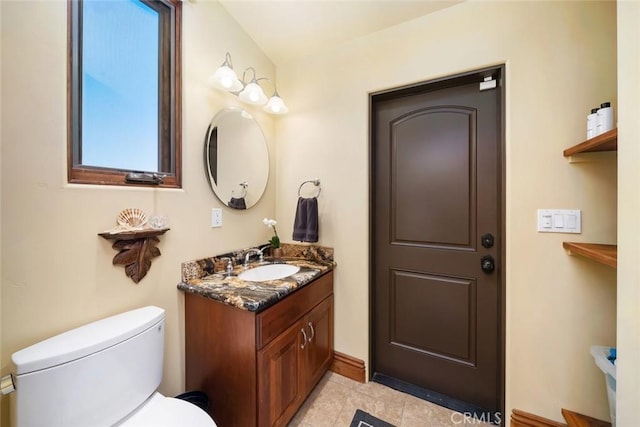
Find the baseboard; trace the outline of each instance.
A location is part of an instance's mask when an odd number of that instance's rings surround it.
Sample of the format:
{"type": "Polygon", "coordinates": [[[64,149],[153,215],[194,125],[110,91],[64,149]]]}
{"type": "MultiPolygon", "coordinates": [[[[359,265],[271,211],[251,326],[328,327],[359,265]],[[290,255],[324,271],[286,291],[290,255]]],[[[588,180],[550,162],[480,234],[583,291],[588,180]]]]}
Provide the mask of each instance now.
{"type": "Polygon", "coordinates": [[[365,382],[366,376],[365,364],[362,360],[334,351],[333,361],[330,367],[330,370],[353,380],[363,383],[365,382]]]}
{"type": "Polygon", "coordinates": [[[513,409],[511,417],[511,427],[567,427],[566,424],[561,423],[551,420],[529,413],[515,409],[513,409]]]}

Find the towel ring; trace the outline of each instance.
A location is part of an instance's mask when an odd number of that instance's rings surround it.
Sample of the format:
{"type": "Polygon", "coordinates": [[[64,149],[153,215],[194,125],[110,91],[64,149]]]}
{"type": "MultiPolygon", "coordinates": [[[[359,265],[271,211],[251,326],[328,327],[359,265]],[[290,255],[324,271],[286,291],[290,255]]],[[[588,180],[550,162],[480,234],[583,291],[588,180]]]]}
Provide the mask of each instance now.
{"type": "MultiPolygon", "coordinates": [[[[243,198],[246,196],[247,192],[248,183],[246,181],[241,183],[238,185],[242,187],[242,191],[240,196],[236,198],[243,198]]],[[[234,196],[234,192],[232,189],[232,196],[234,196]]]]}
{"type": "Polygon", "coordinates": [[[318,192],[315,197],[317,197],[319,196],[321,192],[320,181],[317,177],[316,179],[312,180],[303,181],[298,190],[298,197],[301,197],[301,190],[304,185],[308,183],[310,183],[317,187],[318,191],[318,192]]]}

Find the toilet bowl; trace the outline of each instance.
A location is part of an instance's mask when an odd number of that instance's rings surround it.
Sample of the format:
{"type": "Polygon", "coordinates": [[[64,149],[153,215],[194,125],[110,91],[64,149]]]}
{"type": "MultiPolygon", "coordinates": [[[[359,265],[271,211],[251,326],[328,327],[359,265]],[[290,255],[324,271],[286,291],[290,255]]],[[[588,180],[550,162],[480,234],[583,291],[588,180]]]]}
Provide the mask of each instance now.
{"type": "Polygon", "coordinates": [[[200,427],[210,427],[215,425],[207,413],[190,403],[184,400],[174,398],[166,397],[156,391],[138,410],[136,410],[120,423],[115,425],[119,427],[173,427],[177,426],[200,427]]]}
{"type": "Polygon", "coordinates": [[[111,426],[134,427],[216,427],[214,421],[199,407],[183,400],[164,396],[157,391],[162,378],[164,343],[164,310],[152,305],[117,315],[88,324],[40,342],[13,354],[15,397],[11,402],[13,423],[16,427],[92,427],[111,426]]]}

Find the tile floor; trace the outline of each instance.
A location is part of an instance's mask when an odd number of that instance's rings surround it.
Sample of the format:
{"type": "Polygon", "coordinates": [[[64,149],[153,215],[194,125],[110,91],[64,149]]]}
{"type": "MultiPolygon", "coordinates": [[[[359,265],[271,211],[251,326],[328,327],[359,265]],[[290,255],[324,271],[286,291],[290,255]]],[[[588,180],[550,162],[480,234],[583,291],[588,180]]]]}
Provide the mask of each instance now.
{"type": "MultiPolygon", "coordinates": [[[[360,409],[397,427],[425,427],[458,426],[471,425],[464,423],[463,415],[434,404],[374,382],[363,384],[352,380],[332,372],[328,372],[323,378],[288,425],[288,427],[349,427],[356,409],[360,409]]],[[[483,425],[488,427],[492,424],[479,424],[473,423],[474,426],[483,425]]]]}

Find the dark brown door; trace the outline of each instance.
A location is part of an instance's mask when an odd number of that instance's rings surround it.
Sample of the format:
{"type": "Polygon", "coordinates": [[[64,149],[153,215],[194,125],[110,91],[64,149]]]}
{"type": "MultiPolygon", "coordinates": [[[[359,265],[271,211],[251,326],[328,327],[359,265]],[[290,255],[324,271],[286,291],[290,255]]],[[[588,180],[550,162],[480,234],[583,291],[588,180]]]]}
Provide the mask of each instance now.
{"type": "Polygon", "coordinates": [[[479,84],[485,75],[493,75],[499,83],[501,68],[424,85],[372,96],[372,278],[373,372],[415,385],[491,411],[498,411],[502,405],[502,258],[502,160],[502,104],[501,87],[480,91],[479,84]]]}

